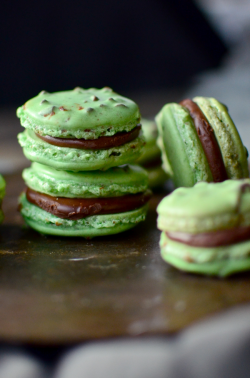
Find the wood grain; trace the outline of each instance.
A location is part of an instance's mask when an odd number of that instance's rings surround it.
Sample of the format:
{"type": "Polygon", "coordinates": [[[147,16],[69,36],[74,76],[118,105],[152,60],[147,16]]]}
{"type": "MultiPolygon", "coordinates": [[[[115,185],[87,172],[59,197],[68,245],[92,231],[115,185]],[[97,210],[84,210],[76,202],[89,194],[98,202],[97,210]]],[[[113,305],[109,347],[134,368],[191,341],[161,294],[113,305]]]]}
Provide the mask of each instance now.
{"type": "Polygon", "coordinates": [[[160,233],[156,228],[156,205],[166,192],[155,194],[150,203],[150,210],[146,221],[135,228],[119,235],[97,238],[90,241],[79,238],[64,238],[43,236],[25,226],[17,210],[17,196],[24,187],[20,173],[7,177],[7,195],[4,202],[5,220],[0,229],[0,341],[24,342],[41,345],[63,345],[93,339],[174,333],[216,312],[250,300],[250,274],[238,275],[228,279],[222,279],[203,277],[182,273],[169,266],[161,259],[158,246],[160,233]]]}

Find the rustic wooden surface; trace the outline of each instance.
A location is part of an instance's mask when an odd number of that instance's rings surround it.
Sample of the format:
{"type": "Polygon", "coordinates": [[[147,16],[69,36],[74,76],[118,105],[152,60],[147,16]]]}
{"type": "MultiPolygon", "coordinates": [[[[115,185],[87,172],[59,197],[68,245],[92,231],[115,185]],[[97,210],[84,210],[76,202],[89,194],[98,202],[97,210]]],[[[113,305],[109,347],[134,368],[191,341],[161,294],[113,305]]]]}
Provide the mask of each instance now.
{"type": "Polygon", "coordinates": [[[21,173],[7,177],[7,195],[4,202],[5,220],[0,229],[0,340],[38,344],[64,345],[81,341],[106,337],[166,334],[178,331],[210,315],[222,310],[250,300],[250,274],[238,275],[227,280],[203,277],[182,273],[170,267],[161,260],[158,243],[160,233],[156,228],[156,216],[155,207],[165,192],[155,195],[151,201],[149,214],[146,222],[129,231],[119,235],[97,238],[90,241],[79,238],[75,239],[43,236],[26,227],[17,211],[17,197],[23,187],[21,173]]]}

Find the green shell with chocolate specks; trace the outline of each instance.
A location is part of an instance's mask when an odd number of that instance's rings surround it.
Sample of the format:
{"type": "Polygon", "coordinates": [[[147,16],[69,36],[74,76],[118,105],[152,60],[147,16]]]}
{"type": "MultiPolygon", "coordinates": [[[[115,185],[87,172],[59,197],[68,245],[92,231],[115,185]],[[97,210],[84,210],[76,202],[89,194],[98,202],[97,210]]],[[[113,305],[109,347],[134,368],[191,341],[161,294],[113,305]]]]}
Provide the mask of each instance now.
{"type": "Polygon", "coordinates": [[[137,104],[131,100],[116,93],[111,89],[107,87],[100,89],[93,88],[85,89],[78,87],[73,90],[50,93],[43,91],[37,96],[29,100],[22,106],[17,109],[17,115],[21,120],[21,125],[42,135],[49,135],[54,137],[67,138],[74,138],[95,139],[101,136],[110,136],[119,132],[132,130],[136,125],[140,123],[140,113],[137,104]]]}
{"type": "Polygon", "coordinates": [[[118,147],[110,148],[106,150],[87,150],[55,146],[47,143],[41,139],[31,130],[26,130],[18,135],[18,140],[23,149],[24,154],[29,160],[50,166],[57,169],[65,170],[78,171],[101,170],[106,170],[112,167],[125,164],[132,163],[138,158],[145,143],[144,139],[141,135],[132,141],[118,147]]]}

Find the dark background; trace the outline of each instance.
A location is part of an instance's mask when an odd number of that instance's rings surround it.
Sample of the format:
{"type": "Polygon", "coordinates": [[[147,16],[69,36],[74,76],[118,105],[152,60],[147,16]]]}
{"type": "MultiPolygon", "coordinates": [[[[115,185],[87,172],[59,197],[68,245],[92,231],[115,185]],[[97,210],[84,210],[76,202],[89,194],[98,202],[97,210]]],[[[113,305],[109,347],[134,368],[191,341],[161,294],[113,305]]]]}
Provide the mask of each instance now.
{"type": "Polygon", "coordinates": [[[20,105],[43,89],[50,91],[67,90],[79,85],[85,88],[109,86],[125,95],[134,91],[148,91],[183,86],[189,82],[193,75],[206,69],[218,66],[226,52],[226,47],[211,28],[206,19],[191,0],[156,0],[96,1],[75,0],[64,2],[43,0],[41,1],[5,1],[1,4],[0,33],[0,105],[20,105]]]}

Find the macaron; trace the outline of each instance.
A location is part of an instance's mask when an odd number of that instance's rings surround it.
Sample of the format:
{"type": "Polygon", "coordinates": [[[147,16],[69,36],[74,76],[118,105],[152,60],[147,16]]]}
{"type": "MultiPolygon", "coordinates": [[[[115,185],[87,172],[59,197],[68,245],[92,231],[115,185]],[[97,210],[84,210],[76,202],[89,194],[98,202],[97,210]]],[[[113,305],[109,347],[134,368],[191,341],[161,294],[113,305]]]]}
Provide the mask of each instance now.
{"type": "Polygon", "coordinates": [[[162,186],[164,182],[168,179],[168,176],[162,167],[161,155],[161,151],[156,142],[158,134],[156,123],[154,121],[143,118],[141,118],[141,122],[144,138],[145,136],[146,144],[142,153],[138,159],[137,159],[136,163],[142,166],[147,170],[149,177],[149,188],[156,188],[162,186]]]}
{"type": "Polygon", "coordinates": [[[227,107],[215,99],[206,97],[195,97],[193,100],[189,99],[184,100],[179,103],[170,103],[165,105],[156,117],[156,121],[159,133],[158,143],[161,150],[165,169],[172,178],[176,187],[184,186],[189,188],[199,181],[214,182],[221,182],[228,179],[239,179],[249,177],[247,158],[248,154],[246,149],[242,143],[241,139],[234,123],[229,115],[227,107]]]}
{"type": "Polygon", "coordinates": [[[36,162],[23,171],[23,177],[27,187],[26,191],[22,193],[19,200],[21,213],[27,224],[40,233],[63,236],[81,236],[88,239],[98,236],[115,234],[130,229],[145,219],[148,207],[148,202],[151,196],[151,192],[148,188],[148,176],[146,171],[139,166],[127,165],[111,168],[105,171],[88,171],[76,172],[59,170],[36,162]]]}
{"type": "Polygon", "coordinates": [[[50,93],[43,91],[37,96],[33,98],[17,109],[17,115],[20,119],[21,124],[26,130],[18,135],[19,142],[23,149],[25,155],[29,160],[47,165],[57,169],[76,171],[105,170],[111,167],[134,162],[138,158],[145,143],[141,130],[139,109],[136,103],[129,99],[121,96],[108,87],[100,89],[93,88],[84,89],[78,87],[73,90],[50,93]]]}
{"type": "Polygon", "coordinates": [[[4,217],[4,215],[2,209],[2,202],[5,195],[5,190],[6,184],[4,179],[2,175],[0,173],[0,224],[3,221],[4,217]]]}
{"type": "Polygon", "coordinates": [[[163,199],[157,207],[158,217],[157,222],[158,228],[162,231],[161,235],[160,244],[162,258],[171,265],[183,271],[207,275],[215,275],[223,277],[250,269],[250,178],[240,180],[229,180],[219,183],[212,183],[200,182],[193,187],[179,188],[163,199]]]}

